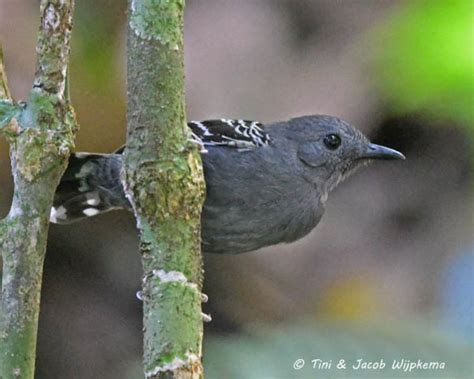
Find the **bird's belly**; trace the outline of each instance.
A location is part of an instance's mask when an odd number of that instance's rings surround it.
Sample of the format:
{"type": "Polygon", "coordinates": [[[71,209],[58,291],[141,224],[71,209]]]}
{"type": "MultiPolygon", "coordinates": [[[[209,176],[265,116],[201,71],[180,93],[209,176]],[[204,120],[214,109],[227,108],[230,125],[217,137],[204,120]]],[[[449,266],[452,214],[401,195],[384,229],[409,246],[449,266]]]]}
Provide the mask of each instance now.
{"type": "Polygon", "coordinates": [[[205,204],[202,215],[202,248],[205,253],[221,253],[234,254],[252,251],[267,246],[294,241],[301,238],[310,232],[316,225],[320,218],[312,208],[301,208],[292,212],[281,211],[286,205],[273,202],[272,204],[250,207],[243,204],[215,205],[205,204]]]}

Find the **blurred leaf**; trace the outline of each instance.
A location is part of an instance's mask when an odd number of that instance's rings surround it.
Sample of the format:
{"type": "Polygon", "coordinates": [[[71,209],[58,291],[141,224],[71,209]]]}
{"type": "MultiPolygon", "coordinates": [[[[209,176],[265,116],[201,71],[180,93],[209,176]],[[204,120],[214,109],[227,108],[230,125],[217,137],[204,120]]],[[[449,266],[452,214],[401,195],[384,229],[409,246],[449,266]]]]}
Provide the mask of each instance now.
{"type": "Polygon", "coordinates": [[[94,90],[106,95],[110,95],[110,87],[115,79],[114,74],[114,68],[117,58],[117,46],[119,45],[124,19],[123,9],[125,8],[125,4],[124,0],[116,1],[109,0],[100,2],[95,2],[91,0],[84,0],[77,3],[76,16],[76,30],[73,36],[72,58],[71,62],[72,70],[80,73],[80,80],[86,80],[94,86],[94,90]]]}
{"type": "Polygon", "coordinates": [[[448,117],[474,130],[474,45],[473,36],[474,2],[463,0],[428,0],[408,2],[394,14],[392,18],[372,34],[377,40],[377,64],[378,84],[390,105],[398,112],[422,111],[437,117],[448,117]]]}
{"type": "Polygon", "coordinates": [[[317,313],[319,317],[331,320],[352,320],[352,321],[369,319],[381,311],[382,305],[382,301],[377,295],[377,290],[372,286],[376,285],[368,278],[348,277],[337,281],[323,291],[318,306],[317,313]]]}

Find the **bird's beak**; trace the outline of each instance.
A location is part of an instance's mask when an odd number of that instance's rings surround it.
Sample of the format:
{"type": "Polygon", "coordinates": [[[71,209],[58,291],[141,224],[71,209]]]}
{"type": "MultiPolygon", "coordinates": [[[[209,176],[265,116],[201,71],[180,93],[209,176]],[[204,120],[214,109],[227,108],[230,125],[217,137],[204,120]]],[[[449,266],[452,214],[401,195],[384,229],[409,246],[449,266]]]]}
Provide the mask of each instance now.
{"type": "Polygon", "coordinates": [[[396,160],[394,159],[404,160],[406,159],[404,155],[398,151],[381,145],[370,143],[367,148],[365,152],[362,154],[361,158],[369,159],[388,160],[396,160]]]}

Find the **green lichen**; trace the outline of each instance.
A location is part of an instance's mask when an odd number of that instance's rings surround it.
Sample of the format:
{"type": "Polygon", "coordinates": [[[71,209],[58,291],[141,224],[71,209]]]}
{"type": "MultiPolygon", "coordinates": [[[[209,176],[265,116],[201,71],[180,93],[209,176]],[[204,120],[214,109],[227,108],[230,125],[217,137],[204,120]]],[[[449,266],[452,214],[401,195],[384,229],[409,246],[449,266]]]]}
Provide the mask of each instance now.
{"type": "Polygon", "coordinates": [[[10,123],[12,119],[18,116],[21,110],[21,107],[13,102],[9,100],[0,100],[0,130],[5,127],[10,123]]]}
{"type": "Polygon", "coordinates": [[[188,142],[189,132],[186,126],[184,98],[184,62],[182,30],[184,1],[180,0],[132,0],[130,4],[127,65],[128,69],[128,125],[127,148],[124,154],[124,181],[127,193],[132,200],[140,231],[140,252],[145,273],[144,298],[144,370],[152,377],[179,377],[202,378],[202,367],[200,360],[203,328],[202,323],[200,294],[203,276],[200,249],[200,213],[204,196],[204,180],[199,154],[196,147],[188,142]],[[172,283],[162,282],[151,274],[155,269],[182,274],[186,279],[185,284],[179,281],[172,283]],[[166,371],[154,376],[160,369],[166,371]]]}
{"type": "Polygon", "coordinates": [[[171,362],[177,357],[185,361],[187,360],[186,354],[190,351],[197,355],[199,351],[200,341],[196,337],[196,332],[195,328],[190,326],[202,323],[201,318],[201,311],[198,305],[200,302],[200,295],[198,291],[180,282],[172,282],[160,283],[159,278],[150,278],[144,290],[145,296],[152,296],[161,301],[150,303],[145,307],[144,312],[148,325],[157,325],[157,330],[160,335],[160,341],[173,341],[173,343],[166,343],[156,344],[156,338],[147,334],[144,343],[147,348],[146,351],[154,351],[148,357],[146,371],[151,370],[157,366],[162,366],[171,362]],[[176,322],[176,318],[187,317],[190,327],[183,328],[181,323],[176,322]]]}
{"type": "Polygon", "coordinates": [[[0,58],[0,96],[3,101],[0,107],[0,117],[5,128],[2,132],[9,137],[12,161],[12,173],[14,177],[14,195],[10,213],[0,224],[0,251],[2,255],[3,269],[0,320],[0,378],[16,378],[33,379],[34,369],[42,273],[48,229],[48,213],[53,200],[55,190],[66,166],[68,153],[72,149],[76,127],[73,114],[63,95],[64,81],[69,49],[69,38],[73,5],[71,0],[42,0],[41,5],[43,10],[47,7],[56,9],[57,22],[53,28],[42,20],[37,46],[38,60],[34,85],[26,104],[15,104],[10,98],[2,63],[0,58]]]}
{"type": "Polygon", "coordinates": [[[145,40],[155,39],[160,41],[164,44],[176,49],[181,44],[182,38],[181,25],[182,27],[182,16],[184,5],[184,0],[131,0],[130,27],[136,35],[145,40]]]}

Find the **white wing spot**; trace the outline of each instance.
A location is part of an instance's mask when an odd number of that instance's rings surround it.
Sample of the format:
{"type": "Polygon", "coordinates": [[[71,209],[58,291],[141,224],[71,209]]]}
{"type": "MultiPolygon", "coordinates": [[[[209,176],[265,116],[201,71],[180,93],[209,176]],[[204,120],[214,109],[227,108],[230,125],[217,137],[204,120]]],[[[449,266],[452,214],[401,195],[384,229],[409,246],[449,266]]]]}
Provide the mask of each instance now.
{"type": "Polygon", "coordinates": [[[96,206],[100,204],[100,199],[97,193],[98,192],[94,192],[90,194],[85,195],[87,196],[86,204],[93,206],[96,206]]]}
{"type": "Polygon", "coordinates": [[[99,203],[100,202],[99,199],[93,198],[91,199],[89,199],[86,201],[88,205],[95,206],[97,206],[99,203]]]}
{"type": "Polygon", "coordinates": [[[99,212],[100,211],[94,208],[87,208],[83,210],[83,214],[84,214],[89,217],[91,217],[97,215],[99,212]]]}

